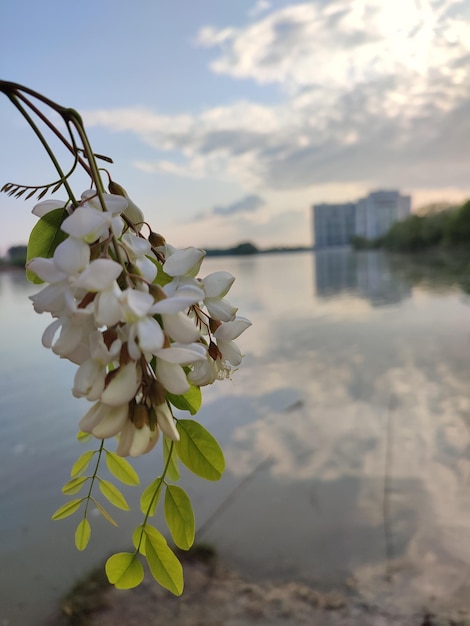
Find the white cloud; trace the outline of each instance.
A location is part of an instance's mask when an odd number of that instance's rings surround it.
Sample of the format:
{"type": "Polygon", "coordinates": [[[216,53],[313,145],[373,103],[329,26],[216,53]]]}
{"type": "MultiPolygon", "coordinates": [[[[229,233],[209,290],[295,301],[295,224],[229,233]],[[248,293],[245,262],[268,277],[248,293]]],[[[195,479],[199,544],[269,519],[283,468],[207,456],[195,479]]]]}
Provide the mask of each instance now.
{"type": "Polygon", "coordinates": [[[470,157],[465,139],[470,131],[470,104],[467,100],[470,87],[470,3],[453,0],[394,0],[338,0],[331,2],[314,1],[288,5],[275,10],[264,2],[257,3],[258,14],[243,27],[204,27],[197,35],[198,44],[215,50],[216,56],[210,66],[213,72],[239,80],[253,80],[259,85],[279,85],[283,99],[274,105],[258,104],[245,100],[184,115],[165,115],[143,108],[88,112],[85,121],[119,131],[132,131],[160,153],[155,161],[135,163],[142,171],[157,171],[179,176],[235,181],[246,193],[279,190],[303,190],[320,185],[362,185],[363,189],[380,186],[413,188],[467,188],[470,157]]]}

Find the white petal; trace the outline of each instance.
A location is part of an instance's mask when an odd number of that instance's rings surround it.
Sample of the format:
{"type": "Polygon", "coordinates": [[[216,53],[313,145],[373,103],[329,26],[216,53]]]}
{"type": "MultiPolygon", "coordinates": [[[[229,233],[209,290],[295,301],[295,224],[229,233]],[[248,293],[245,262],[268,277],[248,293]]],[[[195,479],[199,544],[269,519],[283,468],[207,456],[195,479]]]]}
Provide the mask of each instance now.
{"type": "Polygon", "coordinates": [[[140,349],[144,352],[149,352],[153,354],[157,351],[162,348],[164,341],[164,334],[162,329],[155,319],[150,317],[146,317],[136,323],[140,349]]]}
{"type": "Polygon", "coordinates": [[[146,256],[136,259],[135,263],[142,273],[143,277],[150,283],[152,283],[157,275],[158,270],[156,265],[148,258],[146,256]]]}
{"type": "Polygon", "coordinates": [[[128,422],[122,432],[119,440],[119,444],[116,453],[121,456],[129,456],[136,457],[148,452],[154,447],[158,440],[159,436],[159,432],[158,428],[152,431],[146,423],[142,428],[136,428],[132,422],[128,422]]]}
{"type": "Polygon", "coordinates": [[[207,354],[206,347],[200,344],[193,344],[183,345],[172,344],[171,347],[158,350],[155,353],[157,357],[171,363],[186,364],[199,360],[205,359],[207,354]]]}
{"type": "Polygon", "coordinates": [[[123,314],[118,297],[122,294],[116,283],[114,283],[111,289],[108,289],[99,293],[94,302],[96,320],[98,325],[114,326],[117,323],[122,319],[123,314]]]}
{"type": "Polygon", "coordinates": [[[238,309],[230,304],[226,300],[214,298],[215,299],[207,298],[204,302],[208,311],[212,318],[216,320],[222,321],[226,322],[234,320],[236,313],[238,309]]]}
{"type": "Polygon", "coordinates": [[[89,206],[84,205],[78,207],[70,216],[65,219],[60,228],[73,237],[82,239],[88,243],[91,243],[98,239],[109,230],[112,218],[112,215],[106,212],[101,212],[89,206]]]}
{"type": "Polygon", "coordinates": [[[162,321],[164,329],[173,341],[184,343],[191,343],[198,340],[200,336],[200,332],[192,319],[188,317],[185,313],[180,312],[174,315],[166,314],[162,314],[162,321]]]}
{"type": "Polygon", "coordinates": [[[187,274],[192,276],[196,275],[198,271],[203,259],[206,254],[204,250],[192,247],[175,251],[165,262],[162,269],[170,276],[182,276],[187,274]]]}
{"type": "Polygon", "coordinates": [[[87,397],[88,400],[93,401],[99,398],[104,389],[106,372],[105,366],[91,358],[80,365],[75,375],[72,392],[75,397],[87,397]]]}
{"type": "Polygon", "coordinates": [[[207,276],[203,281],[206,297],[221,298],[227,294],[236,278],[229,273],[224,271],[218,271],[207,276]]]}
{"type": "Polygon", "coordinates": [[[144,215],[142,211],[131,199],[127,197],[126,199],[128,203],[126,210],[124,211],[125,215],[134,225],[138,225],[138,229],[142,228],[142,224],[145,220],[144,215]]]}
{"type": "Polygon", "coordinates": [[[154,302],[153,298],[149,293],[129,288],[122,292],[120,297],[120,301],[126,313],[124,319],[129,323],[146,316],[154,302]]]}
{"type": "MultiPolygon", "coordinates": [[[[124,212],[128,205],[128,200],[122,196],[114,194],[104,193],[103,196],[107,211],[115,214],[124,212]]],[[[102,207],[98,196],[96,190],[87,190],[82,193],[81,198],[82,200],[86,200],[88,205],[90,205],[96,211],[102,211],[102,207]]]]}
{"type": "Polygon", "coordinates": [[[91,431],[94,436],[101,439],[108,438],[117,435],[125,426],[128,420],[128,404],[127,404],[116,407],[110,407],[103,404],[107,411],[103,410],[103,417],[95,427],[91,431]]]}
{"type": "Polygon", "coordinates": [[[186,378],[186,375],[183,369],[180,365],[169,363],[161,359],[157,359],[156,370],[157,378],[166,389],[172,393],[177,394],[182,394],[189,390],[189,384],[186,378]]]}
{"type": "Polygon", "coordinates": [[[90,249],[88,244],[81,240],[70,237],[69,236],[65,241],[61,242],[57,247],[54,253],[54,261],[57,267],[64,272],[69,275],[77,274],[83,271],[88,265],[90,257],[90,249]]]}
{"type": "Polygon", "coordinates": [[[33,272],[43,280],[49,283],[55,283],[63,280],[67,277],[66,273],[59,269],[51,258],[36,257],[30,260],[26,265],[26,269],[27,269],[33,272]]]}
{"type": "Polygon", "coordinates": [[[66,205],[66,201],[55,200],[50,198],[49,200],[45,200],[40,202],[34,206],[31,212],[38,217],[42,217],[51,211],[58,208],[62,208],[66,205]]]}
{"type": "Polygon", "coordinates": [[[79,423],[80,430],[91,433],[98,438],[106,438],[114,436],[120,432],[126,424],[128,413],[128,405],[116,407],[112,407],[105,405],[98,401],[90,409],[81,419],[79,423]]]}
{"type": "Polygon", "coordinates": [[[238,316],[235,319],[235,320],[223,323],[218,327],[214,333],[214,336],[218,339],[227,340],[231,340],[235,339],[243,332],[252,325],[251,321],[244,317],[238,316]]]}
{"type": "Polygon", "coordinates": [[[239,366],[242,360],[242,356],[240,351],[237,345],[232,341],[218,340],[217,343],[219,349],[222,354],[222,359],[229,362],[235,366],[239,366]]]}
{"type": "Polygon", "coordinates": [[[211,358],[207,358],[206,360],[202,361],[202,360],[194,363],[192,371],[188,375],[188,380],[192,383],[198,386],[202,386],[206,385],[211,384],[215,381],[217,374],[217,369],[215,363],[211,358]]]}
{"type": "Polygon", "coordinates": [[[42,345],[47,348],[51,348],[54,340],[55,335],[62,324],[62,322],[59,318],[50,324],[45,330],[42,336],[42,345]]]}
{"type": "Polygon", "coordinates": [[[92,261],[79,277],[76,283],[76,287],[82,287],[92,292],[103,291],[112,287],[114,282],[122,272],[122,268],[120,264],[110,259],[104,259],[103,258],[92,261]]]}
{"type": "Polygon", "coordinates": [[[52,347],[53,352],[61,356],[66,357],[68,353],[76,349],[82,338],[82,329],[79,325],[75,325],[72,320],[65,318],[62,323],[62,326],[59,338],[52,347]]]}
{"type": "Polygon", "coordinates": [[[156,411],[157,421],[158,425],[162,431],[170,440],[175,441],[179,441],[180,437],[176,427],[174,420],[168,405],[165,403],[156,407],[156,411]]]}
{"type": "Polygon", "coordinates": [[[137,370],[135,362],[131,362],[123,366],[121,366],[104,391],[101,397],[101,401],[106,404],[112,406],[118,406],[122,404],[127,403],[135,396],[140,383],[137,376],[137,370]]]}
{"type": "Polygon", "coordinates": [[[124,234],[122,238],[122,242],[131,253],[137,257],[146,255],[151,252],[151,246],[148,240],[142,237],[141,237],[129,232],[124,234]]]}
{"type": "Polygon", "coordinates": [[[68,285],[64,282],[59,282],[54,284],[48,285],[40,291],[32,296],[30,298],[33,303],[34,310],[38,313],[42,313],[46,311],[52,313],[55,317],[59,317],[64,312],[65,306],[65,299],[64,295],[68,287],[68,285]]]}

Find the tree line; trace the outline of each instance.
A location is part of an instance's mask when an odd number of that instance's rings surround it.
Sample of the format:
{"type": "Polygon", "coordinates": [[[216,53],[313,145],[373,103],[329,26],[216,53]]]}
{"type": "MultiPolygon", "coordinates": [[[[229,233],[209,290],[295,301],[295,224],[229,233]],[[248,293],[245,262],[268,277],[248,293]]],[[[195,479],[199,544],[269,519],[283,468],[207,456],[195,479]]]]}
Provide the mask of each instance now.
{"type": "Polygon", "coordinates": [[[395,223],[385,235],[377,239],[370,240],[362,237],[354,237],[351,242],[356,249],[367,249],[384,248],[391,251],[404,252],[417,252],[437,248],[461,247],[470,243],[470,200],[457,207],[436,208],[425,214],[413,214],[404,220],[395,223]]]}

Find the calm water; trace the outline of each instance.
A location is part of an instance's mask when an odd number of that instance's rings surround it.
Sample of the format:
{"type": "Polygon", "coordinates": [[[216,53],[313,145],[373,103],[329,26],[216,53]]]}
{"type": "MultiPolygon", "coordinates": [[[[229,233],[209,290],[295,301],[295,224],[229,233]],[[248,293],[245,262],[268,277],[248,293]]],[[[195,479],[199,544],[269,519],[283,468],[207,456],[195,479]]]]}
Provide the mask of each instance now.
{"type": "MultiPolygon", "coordinates": [[[[200,420],[222,443],[227,459],[227,473],[218,484],[184,476],[183,483],[193,497],[201,540],[215,544],[226,560],[248,578],[298,578],[324,589],[337,588],[384,607],[405,611],[442,604],[465,604],[470,592],[470,457],[470,300],[455,282],[439,273],[423,273],[376,252],[338,252],[213,259],[205,261],[206,273],[224,268],[238,276],[230,298],[254,324],[239,340],[247,359],[232,379],[205,390],[200,420]]],[[[42,348],[39,339],[49,318],[35,315],[27,298],[33,289],[18,272],[0,274],[0,508],[0,558],[3,566],[0,570],[0,626],[40,625],[66,590],[112,550],[128,549],[129,532],[140,520],[139,512],[116,514],[120,527],[116,530],[96,516],[91,543],[85,554],[76,552],[72,535],[78,519],[50,522],[50,514],[66,500],[59,492],[76,457],[86,448],[75,442],[76,426],[88,403],[75,400],[69,392],[75,368],[42,348]]],[[[138,460],[137,466],[145,482],[159,473],[159,456],[154,454],[138,460]]],[[[130,487],[125,493],[135,506],[138,497],[130,487]]]]}

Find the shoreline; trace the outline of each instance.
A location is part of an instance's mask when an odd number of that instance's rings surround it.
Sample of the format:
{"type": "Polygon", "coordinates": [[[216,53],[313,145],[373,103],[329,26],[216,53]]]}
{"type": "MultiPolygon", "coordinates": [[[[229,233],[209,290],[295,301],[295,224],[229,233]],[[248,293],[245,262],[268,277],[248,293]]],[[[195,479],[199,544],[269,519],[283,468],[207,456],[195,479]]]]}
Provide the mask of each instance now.
{"type": "Polygon", "coordinates": [[[194,548],[188,553],[179,553],[185,571],[185,590],[181,597],[176,597],[158,585],[147,571],[143,584],[132,590],[117,590],[107,582],[103,568],[93,570],[87,578],[79,582],[61,602],[56,613],[45,622],[44,626],[134,626],[141,624],[148,626],[167,626],[170,620],[179,626],[295,626],[299,625],[320,626],[470,626],[470,609],[434,610],[425,609],[408,614],[399,611],[391,612],[356,597],[351,597],[336,591],[321,592],[304,583],[296,581],[248,581],[224,564],[211,548],[203,545],[194,548]]]}

